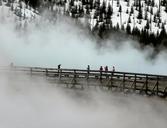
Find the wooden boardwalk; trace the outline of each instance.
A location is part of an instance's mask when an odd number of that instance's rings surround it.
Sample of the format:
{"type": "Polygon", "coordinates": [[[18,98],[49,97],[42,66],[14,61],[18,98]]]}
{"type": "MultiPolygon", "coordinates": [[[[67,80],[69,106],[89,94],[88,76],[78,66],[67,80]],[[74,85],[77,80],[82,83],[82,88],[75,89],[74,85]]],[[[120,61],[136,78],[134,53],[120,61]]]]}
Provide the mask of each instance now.
{"type": "Polygon", "coordinates": [[[54,82],[57,83],[65,85],[66,87],[73,88],[79,88],[84,89],[85,87],[92,86],[99,87],[103,89],[121,91],[127,93],[137,93],[152,96],[154,95],[162,97],[167,97],[167,76],[161,75],[145,74],[139,73],[119,72],[115,72],[109,71],[105,72],[105,71],[94,70],[90,70],[70,69],[65,69],[49,68],[33,67],[29,67],[13,66],[11,71],[20,72],[25,72],[31,75],[39,75],[46,76],[46,78],[52,80],[54,79],[54,82]]]}

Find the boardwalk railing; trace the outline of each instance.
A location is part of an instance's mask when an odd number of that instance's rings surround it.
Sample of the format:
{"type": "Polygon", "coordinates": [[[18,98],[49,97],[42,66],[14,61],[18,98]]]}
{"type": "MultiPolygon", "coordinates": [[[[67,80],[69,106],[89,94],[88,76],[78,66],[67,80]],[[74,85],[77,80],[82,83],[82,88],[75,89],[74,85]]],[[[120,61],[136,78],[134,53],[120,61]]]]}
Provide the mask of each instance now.
{"type": "Polygon", "coordinates": [[[156,95],[162,97],[167,97],[167,76],[163,75],[137,73],[110,71],[89,70],[73,69],[64,69],[50,68],[34,67],[30,67],[15,66],[11,67],[12,71],[20,72],[24,72],[28,73],[32,75],[45,75],[48,79],[51,78],[55,79],[55,82],[58,82],[59,84],[63,84],[71,88],[84,88],[85,85],[90,86],[99,86],[99,87],[111,90],[117,90],[125,92],[134,92],[142,94],[151,95],[156,95]]]}

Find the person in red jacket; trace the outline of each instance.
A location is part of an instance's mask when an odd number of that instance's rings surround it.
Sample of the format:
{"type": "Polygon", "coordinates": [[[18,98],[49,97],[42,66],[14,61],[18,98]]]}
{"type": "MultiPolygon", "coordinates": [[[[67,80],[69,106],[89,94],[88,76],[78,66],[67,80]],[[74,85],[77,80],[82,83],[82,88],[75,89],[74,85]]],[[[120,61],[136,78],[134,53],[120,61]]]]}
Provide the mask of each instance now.
{"type": "Polygon", "coordinates": [[[100,71],[102,72],[103,71],[103,67],[101,65],[100,67],[100,71]]]}
{"type": "Polygon", "coordinates": [[[105,67],[105,72],[108,72],[108,66],[105,67]]]}

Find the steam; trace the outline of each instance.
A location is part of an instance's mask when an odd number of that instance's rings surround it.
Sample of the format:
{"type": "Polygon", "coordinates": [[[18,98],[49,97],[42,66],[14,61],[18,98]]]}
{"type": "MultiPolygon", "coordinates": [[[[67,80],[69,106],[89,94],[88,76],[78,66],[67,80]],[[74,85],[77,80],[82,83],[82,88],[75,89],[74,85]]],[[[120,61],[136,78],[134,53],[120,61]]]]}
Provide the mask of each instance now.
{"type": "Polygon", "coordinates": [[[92,69],[97,69],[101,66],[106,66],[107,64],[111,70],[113,64],[116,68],[116,70],[122,71],[139,72],[161,74],[167,74],[166,65],[167,67],[166,57],[166,53],[162,51],[155,60],[150,60],[148,56],[153,52],[152,48],[148,47],[142,51],[138,49],[138,43],[132,40],[124,39],[121,43],[116,41],[114,38],[101,42],[102,45],[99,48],[98,42],[85,28],[81,27],[71,20],[67,18],[62,17],[57,19],[57,21],[55,24],[43,23],[38,24],[39,28],[32,24],[34,23],[29,23],[26,31],[20,32],[16,32],[13,24],[9,23],[0,24],[0,43],[0,48],[3,53],[10,58],[11,61],[18,65],[37,66],[57,67],[60,62],[64,68],[86,68],[89,63],[92,69]]]}
{"type": "MultiPolygon", "coordinates": [[[[1,70],[0,75],[0,127],[3,128],[70,128],[135,128],[166,128],[167,124],[167,105],[165,100],[160,100],[157,98],[150,98],[140,97],[133,95],[118,94],[110,91],[104,92],[97,89],[87,89],[82,91],[78,90],[65,89],[54,83],[50,83],[43,78],[28,76],[24,74],[9,73],[3,73],[1,70]]],[[[112,67],[112,65],[116,65],[116,70],[125,71],[141,72],[161,74],[167,74],[166,65],[166,53],[162,52],[154,61],[150,61],[148,57],[152,52],[152,48],[149,47],[142,51],[138,50],[138,46],[136,42],[130,40],[126,40],[123,42],[118,42],[113,39],[102,42],[103,45],[99,46],[96,39],[89,34],[85,29],[76,24],[72,20],[62,17],[64,18],[59,18],[55,24],[41,23],[35,28],[35,24],[28,24],[27,31],[20,30],[16,30],[13,22],[6,22],[0,23],[0,64],[5,65],[13,62],[17,65],[57,67],[60,62],[64,68],[85,68],[89,64],[94,69],[98,69],[100,65],[112,67]]]]}
{"type": "Polygon", "coordinates": [[[46,128],[46,127],[53,128],[57,127],[62,128],[103,128],[101,127],[109,128],[113,127],[118,128],[158,128],[166,128],[167,110],[166,101],[160,100],[156,98],[149,98],[134,96],[136,95],[127,96],[123,94],[117,94],[113,92],[104,92],[94,88],[87,90],[78,90],[64,89],[60,87],[61,85],[52,84],[46,81],[42,78],[36,77],[32,77],[22,74],[11,73],[4,75],[0,74],[0,103],[1,101],[0,110],[0,127],[5,128],[46,128]]]}
{"type": "Polygon", "coordinates": [[[11,61],[18,65],[37,66],[43,66],[54,67],[61,63],[63,67],[68,68],[86,68],[89,63],[92,69],[97,69],[101,66],[109,65],[110,70],[113,65],[116,67],[116,70],[122,71],[139,72],[161,74],[167,74],[166,65],[167,67],[166,57],[166,53],[162,51],[155,60],[150,60],[148,56],[153,52],[152,48],[148,47],[142,51],[138,49],[138,43],[134,41],[126,39],[123,39],[123,42],[118,42],[114,38],[101,42],[100,48],[97,43],[98,41],[84,28],[74,22],[70,19],[64,17],[58,18],[55,24],[51,24],[44,22],[39,22],[37,28],[33,23],[29,23],[26,31],[16,32],[13,23],[6,23],[0,24],[0,43],[0,48],[7,57],[8,55],[11,61]]]}

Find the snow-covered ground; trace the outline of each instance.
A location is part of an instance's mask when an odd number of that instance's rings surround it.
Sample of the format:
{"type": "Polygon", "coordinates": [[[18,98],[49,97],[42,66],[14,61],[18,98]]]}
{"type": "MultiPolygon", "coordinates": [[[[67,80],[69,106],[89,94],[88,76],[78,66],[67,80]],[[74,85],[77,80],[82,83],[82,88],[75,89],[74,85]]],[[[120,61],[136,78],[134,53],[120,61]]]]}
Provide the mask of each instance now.
{"type": "MultiPolygon", "coordinates": [[[[153,14],[149,13],[151,12],[151,6],[147,6],[148,10],[146,10],[146,5],[144,1],[145,0],[141,0],[142,7],[143,19],[137,19],[139,11],[135,9],[134,4],[135,1],[134,0],[130,0],[129,2],[129,6],[128,3],[124,1],[126,0],[120,0],[119,6],[118,6],[117,5],[117,0],[104,0],[100,0],[100,4],[102,7],[102,3],[105,1],[106,2],[106,6],[107,8],[110,4],[112,6],[113,10],[113,14],[111,18],[112,23],[113,27],[116,27],[118,24],[120,29],[123,25],[125,29],[128,23],[129,18],[129,14],[131,10],[132,7],[134,11],[134,12],[130,17],[131,21],[132,22],[128,24],[131,26],[131,29],[136,27],[140,30],[144,29],[147,23],[147,19],[146,21],[144,18],[147,13],[148,20],[150,20],[151,19],[149,31],[151,33],[158,34],[156,33],[161,31],[162,23],[164,24],[166,30],[167,32],[167,12],[165,12],[165,7],[163,6],[160,7],[160,16],[161,22],[159,26],[158,25],[158,21],[156,23],[152,20],[154,20],[154,17],[159,9],[159,0],[154,0],[155,2],[155,4],[153,8],[152,6],[153,14]],[[122,17],[122,21],[121,23],[120,16],[119,7],[120,5],[122,8],[122,14],[121,12],[122,17]]],[[[96,25],[98,17],[97,19],[95,19],[93,18],[96,11],[96,9],[92,9],[91,11],[90,9],[90,18],[89,22],[91,29],[96,25]]],[[[82,4],[81,0],[74,0],[74,6],[82,6],[82,4]]],[[[67,0],[66,7],[66,11],[67,9],[68,11],[67,6],[68,8],[71,0],[67,0]]],[[[94,0],[93,4],[94,2],[97,0],[94,0]]],[[[86,11],[85,7],[84,10],[85,11],[86,11]]],[[[155,19],[158,20],[157,18],[155,19]]]]}
{"type": "MultiPolygon", "coordinates": [[[[128,24],[130,25],[132,31],[133,28],[137,28],[140,30],[144,29],[147,23],[147,20],[144,18],[147,13],[147,15],[148,22],[151,18],[151,22],[149,22],[149,27],[150,26],[148,31],[155,34],[160,33],[162,29],[162,24],[163,24],[167,32],[167,12],[165,12],[165,7],[161,5],[160,12],[160,17],[161,23],[158,23],[159,18],[158,20],[157,16],[154,22],[154,17],[159,9],[159,0],[155,0],[155,4],[154,7],[148,6],[145,4],[144,0],[141,0],[142,7],[143,19],[137,19],[139,11],[134,8],[136,8],[134,5],[134,0],[129,0],[129,4],[123,0],[120,0],[119,5],[118,7],[117,0],[100,0],[101,7],[104,1],[106,2],[106,10],[110,4],[113,10],[113,13],[111,17],[112,25],[112,26],[117,28],[118,24],[120,29],[123,25],[125,29],[126,28],[128,24]],[[120,16],[119,8],[120,6],[122,7],[122,11],[120,16]],[[134,13],[130,14],[131,10],[133,7],[134,13]],[[151,15],[151,7],[153,12],[151,15]],[[129,23],[129,18],[131,22],[129,23]],[[147,7],[147,11],[146,8],[146,6],[147,7]]],[[[1,20],[11,20],[11,19],[16,21],[23,22],[20,24],[24,24],[26,20],[27,21],[29,22],[38,17],[39,17],[38,12],[31,7],[27,5],[24,4],[24,2],[19,2],[15,0],[15,2],[10,4],[11,5],[6,6],[7,2],[3,2],[3,4],[0,8],[0,12],[1,20]]],[[[96,25],[99,15],[95,20],[94,16],[97,10],[93,8],[92,10],[89,10],[91,15],[87,16],[88,20],[82,20],[86,17],[82,18],[83,17],[78,18],[81,22],[83,21],[87,21],[91,29],[93,29],[96,25]]],[[[60,12],[58,13],[64,14],[64,11],[69,11],[70,13],[69,14],[71,15],[70,8],[70,4],[71,0],[67,0],[64,7],[55,5],[54,4],[53,9],[57,11],[55,13],[60,12]]],[[[82,4],[81,0],[74,0],[74,6],[78,7],[78,8],[82,6],[82,4]]],[[[84,11],[86,14],[86,8],[84,4],[84,11]]],[[[95,1],[96,0],[92,1],[95,2],[95,1]]]]}
{"type": "Polygon", "coordinates": [[[21,27],[25,26],[27,23],[39,18],[38,12],[31,7],[27,5],[23,2],[20,2],[20,3],[16,0],[14,2],[9,4],[6,2],[2,2],[2,5],[0,7],[0,21],[3,22],[13,23],[14,22],[21,27]]]}

